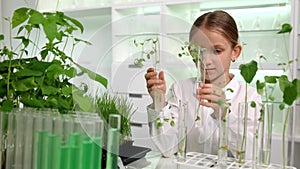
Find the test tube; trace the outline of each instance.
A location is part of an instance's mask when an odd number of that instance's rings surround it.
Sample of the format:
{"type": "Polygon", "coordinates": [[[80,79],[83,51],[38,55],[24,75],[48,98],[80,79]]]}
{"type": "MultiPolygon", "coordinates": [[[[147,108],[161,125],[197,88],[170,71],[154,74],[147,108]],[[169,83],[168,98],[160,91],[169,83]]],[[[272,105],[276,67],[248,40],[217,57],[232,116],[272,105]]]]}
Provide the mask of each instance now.
{"type": "Polygon", "coordinates": [[[95,121],[96,128],[96,132],[97,130],[95,137],[92,139],[93,143],[94,160],[93,169],[101,169],[102,167],[102,152],[103,138],[103,134],[104,124],[100,117],[95,121]]]}
{"type": "Polygon", "coordinates": [[[8,113],[6,112],[0,112],[0,137],[1,135],[0,140],[1,138],[0,143],[0,166],[4,165],[4,161],[6,160],[3,160],[5,151],[6,149],[5,144],[7,136],[8,120],[8,113]]]}
{"type": "Polygon", "coordinates": [[[14,110],[15,118],[15,133],[15,143],[14,150],[15,148],[14,155],[14,168],[23,168],[22,164],[23,164],[22,160],[23,160],[24,140],[24,135],[25,129],[24,131],[25,125],[24,126],[25,121],[24,118],[25,120],[24,110],[22,109],[16,109],[14,110]]]}
{"type": "Polygon", "coordinates": [[[180,101],[180,104],[179,109],[180,107],[178,122],[178,143],[177,160],[180,161],[185,161],[186,159],[186,153],[187,135],[187,118],[188,114],[187,109],[188,103],[186,102],[180,101]]]}
{"type": "Polygon", "coordinates": [[[53,134],[52,134],[48,136],[48,154],[47,165],[48,169],[58,169],[59,167],[59,161],[60,153],[59,149],[61,140],[60,141],[60,136],[53,134]]]}
{"type": "Polygon", "coordinates": [[[7,134],[7,140],[6,157],[6,169],[10,169],[13,168],[14,158],[14,154],[15,148],[14,150],[15,142],[15,113],[11,112],[13,113],[8,113],[8,117],[7,134]]]}
{"type": "MultiPolygon", "coordinates": [[[[198,49],[199,46],[196,47],[197,53],[197,55],[195,56],[193,56],[195,64],[196,64],[197,74],[195,86],[195,94],[197,94],[197,91],[201,84],[204,83],[205,83],[205,76],[206,58],[206,50],[207,49],[203,48],[198,49]]],[[[203,111],[203,106],[201,106],[198,99],[196,97],[196,106],[195,111],[196,109],[195,115],[196,113],[195,127],[201,127],[201,114],[203,111]]]]}
{"type": "Polygon", "coordinates": [[[23,168],[24,169],[32,169],[33,167],[33,162],[34,158],[33,154],[34,140],[34,114],[36,110],[33,108],[26,108],[26,114],[25,112],[26,117],[25,122],[25,129],[24,136],[25,134],[24,143],[26,145],[24,148],[23,168]]]}
{"type": "Polygon", "coordinates": [[[117,114],[110,114],[109,117],[109,123],[108,136],[107,145],[106,168],[109,169],[117,169],[118,165],[117,166],[118,162],[119,146],[120,136],[120,132],[121,116],[117,114]]]}
{"type": "Polygon", "coordinates": [[[220,105],[218,117],[219,129],[219,137],[218,160],[218,168],[221,169],[226,169],[227,167],[227,159],[228,155],[227,150],[228,152],[228,124],[230,124],[229,121],[228,115],[226,114],[227,109],[224,108],[224,105],[220,105]]]}
{"type": "MultiPolygon", "coordinates": [[[[160,90],[156,90],[152,91],[152,93],[154,97],[153,104],[154,104],[154,108],[155,112],[159,112],[161,111],[163,107],[162,103],[164,98],[163,97],[162,91],[160,90]]],[[[153,64],[154,69],[158,74],[160,71],[160,46],[158,38],[156,38],[156,42],[152,42],[154,43],[155,53],[154,51],[153,64]]]]}
{"type": "Polygon", "coordinates": [[[93,144],[90,140],[87,140],[82,142],[82,168],[87,169],[93,169],[92,167],[94,162],[93,161],[93,154],[92,150],[93,144]]]}

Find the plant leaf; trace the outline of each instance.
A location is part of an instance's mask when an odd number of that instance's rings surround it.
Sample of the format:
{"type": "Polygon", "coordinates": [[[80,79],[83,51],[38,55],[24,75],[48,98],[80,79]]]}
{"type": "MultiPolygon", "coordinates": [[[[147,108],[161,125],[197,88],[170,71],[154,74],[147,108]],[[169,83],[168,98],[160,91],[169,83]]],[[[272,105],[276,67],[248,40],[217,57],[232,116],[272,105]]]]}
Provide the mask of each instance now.
{"type": "Polygon", "coordinates": [[[56,88],[51,86],[41,86],[42,94],[45,95],[54,95],[58,93],[59,91],[60,90],[56,88]]]}
{"type": "Polygon", "coordinates": [[[106,89],[107,87],[107,83],[108,83],[107,79],[100,75],[96,73],[89,70],[90,69],[85,68],[80,65],[76,63],[73,63],[77,65],[75,66],[78,66],[82,72],[86,73],[89,77],[90,78],[98,82],[104,86],[106,89]]]}
{"type": "Polygon", "coordinates": [[[285,75],[281,75],[283,76],[280,76],[278,80],[279,82],[279,86],[281,91],[284,92],[284,91],[286,87],[291,87],[289,86],[294,85],[287,79],[289,78],[285,75]]]}
{"type": "Polygon", "coordinates": [[[27,11],[30,9],[26,8],[18,8],[20,9],[16,9],[13,14],[12,21],[12,28],[14,28],[18,26],[27,20],[29,16],[28,17],[27,11]]]}
{"type": "Polygon", "coordinates": [[[3,40],[4,40],[4,35],[2,34],[0,34],[0,41],[3,40]]]}
{"type": "Polygon", "coordinates": [[[265,76],[264,78],[266,83],[273,83],[273,84],[277,83],[277,80],[278,76],[265,76]]]}
{"type": "Polygon", "coordinates": [[[25,77],[38,76],[42,76],[43,74],[43,72],[37,70],[33,70],[26,68],[22,69],[24,70],[17,71],[15,74],[14,72],[15,76],[20,77],[25,77]]]}
{"type": "Polygon", "coordinates": [[[288,86],[284,89],[283,96],[283,102],[289,105],[292,105],[295,100],[296,100],[297,96],[297,86],[293,85],[289,86],[288,86]]]}
{"type": "Polygon", "coordinates": [[[43,23],[44,21],[44,19],[43,14],[35,10],[32,10],[30,11],[31,15],[28,21],[29,24],[33,24],[38,25],[43,23]]]}
{"type": "Polygon", "coordinates": [[[7,112],[9,112],[13,110],[14,106],[14,104],[12,100],[4,100],[2,103],[1,107],[0,105],[0,111],[7,112]]]}
{"type": "Polygon", "coordinates": [[[48,16],[45,20],[42,25],[43,25],[43,28],[47,38],[49,41],[50,42],[52,43],[55,38],[56,38],[57,34],[57,27],[56,22],[54,17],[48,16]]]}
{"type": "Polygon", "coordinates": [[[297,95],[296,99],[298,99],[300,96],[300,79],[294,79],[292,83],[296,86],[297,95]]]}
{"type": "Polygon", "coordinates": [[[88,97],[86,95],[85,97],[83,92],[79,90],[75,90],[75,92],[73,89],[73,94],[74,104],[77,104],[80,108],[82,111],[86,111],[90,112],[92,110],[93,106],[93,101],[88,97]]]}
{"type": "Polygon", "coordinates": [[[261,96],[263,93],[263,89],[264,89],[266,85],[265,82],[260,82],[258,79],[256,82],[256,87],[257,91],[261,96]]]}
{"type": "Polygon", "coordinates": [[[35,88],[36,86],[37,88],[37,85],[34,80],[34,77],[30,77],[28,78],[23,79],[19,80],[16,80],[12,81],[12,84],[13,88],[17,91],[27,91],[35,88]]]}
{"type": "Polygon", "coordinates": [[[278,34],[289,33],[292,31],[292,26],[290,24],[286,23],[285,22],[282,26],[281,30],[278,32],[278,34]]]}
{"type": "Polygon", "coordinates": [[[247,83],[251,83],[253,79],[256,74],[257,70],[258,70],[257,63],[257,62],[253,60],[249,63],[245,64],[241,64],[239,67],[242,76],[246,82],[247,83]]]}
{"type": "Polygon", "coordinates": [[[65,15],[64,14],[64,18],[70,21],[75,25],[81,30],[81,33],[83,33],[84,29],[83,25],[77,20],[73,18],[69,17],[65,15]]]}
{"type": "Polygon", "coordinates": [[[43,108],[44,106],[44,100],[40,99],[32,98],[21,98],[20,100],[24,105],[24,106],[28,107],[43,108]]]}

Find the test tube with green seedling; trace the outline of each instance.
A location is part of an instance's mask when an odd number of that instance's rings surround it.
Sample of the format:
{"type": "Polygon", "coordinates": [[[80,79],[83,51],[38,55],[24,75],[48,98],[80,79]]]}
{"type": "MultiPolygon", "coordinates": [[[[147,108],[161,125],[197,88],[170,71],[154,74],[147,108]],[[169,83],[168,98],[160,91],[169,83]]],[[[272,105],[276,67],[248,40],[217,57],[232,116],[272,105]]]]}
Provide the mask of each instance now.
{"type": "Polygon", "coordinates": [[[116,114],[110,114],[109,117],[109,125],[108,134],[107,147],[107,151],[106,168],[109,169],[117,169],[118,165],[117,166],[118,160],[119,148],[120,132],[121,116],[116,114]]]}

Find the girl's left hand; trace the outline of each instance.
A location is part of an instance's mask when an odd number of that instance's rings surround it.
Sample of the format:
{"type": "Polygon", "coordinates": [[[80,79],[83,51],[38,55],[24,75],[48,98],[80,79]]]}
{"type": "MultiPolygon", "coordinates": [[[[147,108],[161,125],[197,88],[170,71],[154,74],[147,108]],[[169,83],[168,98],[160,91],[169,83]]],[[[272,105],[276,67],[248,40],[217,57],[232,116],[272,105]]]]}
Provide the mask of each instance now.
{"type": "MultiPolygon", "coordinates": [[[[212,116],[216,118],[216,119],[219,118],[219,112],[220,106],[224,106],[226,101],[226,97],[225,94],[221,88],[213,84],[201,84],[197,91],[197,98],[199,99],[200,103],[200,105],[213,108],[214,109],[214,113],[212,116]]],[[[223,115],[222,113],[222,117],[226,116],[225,115],[225,111],[223,115]]]]}

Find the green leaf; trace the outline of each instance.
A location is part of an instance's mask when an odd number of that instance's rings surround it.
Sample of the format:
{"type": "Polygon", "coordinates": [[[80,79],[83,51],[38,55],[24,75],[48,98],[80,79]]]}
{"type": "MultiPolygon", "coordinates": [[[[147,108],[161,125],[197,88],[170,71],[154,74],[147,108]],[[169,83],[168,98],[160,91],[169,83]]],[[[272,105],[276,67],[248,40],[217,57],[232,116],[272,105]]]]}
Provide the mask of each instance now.
{"type": "Polygon", "coordinates": [[[300,96],[300,79],[294,79],[292,83],[297,87],[297,91],[296,89],[297,92],[297,96],[296,98],[297,100],[300,96]]]}
{"type": "Polygon", "coordinates": [[[175,123],[173,119],[170,123],[170,126],[174,127],[175,125],[175,123]]]}
{"type": "Polygon", "coordinates": [[[28,78],[23,79],[19,80],[16,80],[12,81],[12,84],[13,88],[17,91],[27,91],[35,88],[36,86],[37,88],[37,85],[34,80],[34,77],[30,77],[28,78]]]}
{"type": "Polygon", "coordinates": [[[281,110],[284,110],[285,108],[285,104],[283,103],[282,102],[279,106],[280,111],[281,110]]]}
{"type": "Polygon", "coordinates": [[[47,38],[49,41],[50,42],[52,43],[53,41],[56,37],[58,32],[57,31],[57,27],[56,23],[54,19],[50,17],[51,18],[46,18],[42,25],[43,25],[43,28],[47,38]]]}
{"type": "Polygon", "coordinates": [[[279,86],[281,91],[284,92],[285,88],[288,87],[292,86],[293,85],[292,82],[289,81],[287,76],[285,75],[281,75],[283,76],[280,76],[278,80],[279,82],[279,86]]]}
{"type": "Polygon", "coordinates": [[[282,26],[281,30],[278,32],[277,31],[278,34],[289,33],[292,31],[292,26],[290,24],[286,23],[285,22],[282,26]]]}
{"type": "Polygon", "coordinates": [[[256,82],[256,87],[257,91],[261,96],[263,94],[265,86],[266,86],[265,82],[260,82],[258,79],[256,82]]]}
{"type": "Polygon", "coordinates": [[[46,58],[48,54],[48,50],[46,49],[41,51],[41,55],[42,59],[45,59],[46,58]]]}
{"type": "Polygon", "coordinates": [[[251,101],[250,106],[253,108],[257,107],[256,106],[256,102],[255,101],[251,101]]]}
{"type": "Polygon", "coordinates": [[[291,86],[289,86],[284,89],[283,96],[283,102],[289,105],[292,105],[295,100],[296,100],[297,96],[297,86],[293,85],[291,86]]]}
{"type": "Polygon", "coordinates": [[[21,98],[20,101],[25,105],[23,106],[30,107],[39,108],[43,108],[44,106],[44,100],[40,99],[32,98],[21,98]]]}
{"type": "Polygon", "coordinates": [[[68,95],[67,96],[72,94],[72,91],[73,87],[71,86],[63,86],[62,88],[62,92],[64,95],[68,95]]]}
{"type": "Polygon", "coordinates": [[[64,74],[71,78],[75,77],[77,73],[76,69],[72,67],[67,70],[64,70],[64,74]]]}
{"type": "Polygon", "coordinates": [[[83,25],[77,20],[75,19],[64,15],[64,18],[70,21],[75,25],[81,30],[81,33],[83,33],[84,29],[83,25]]]}
{"type": "Polygon", "coordinates": [[[54,95],[58,93],[59,91],[60,90],[56,88],[51,86],[42,86],[41,88],[43,96],[44,95],[54,95]]]}
{"type": "Polygon", "coordinates": [[[74,104],[77,104],[83,112],[84,111],[88,111],[92,110],[93,106],[93,101],[89,98],[90,97],[84,96],[82,91],[76,90],[78,91],[73,91],[73,94],[74,104]]]}
{"type": "Polygon", "coordinates": [[[86,73],[89,77],[90,78],[98,82],[104,86],[106,89],[107,87],[107,83],[108,83],[107,79],[100,75],[96,73],[89,70],[90,69],[85,68],[80,65],[76,63],[73,63],[77,65],[75,66],[78,66],[82,72],[86,73]]]}
{"type": "Polygon", "coordinates": [[[257,62],[253,60],[249,63],[245,64],[241,64],[239,67],[242,76],[246,82],[247,83],[251,83],[251,82],[255,76],[258,69],[257,64],[257,62]]]}
{"type": "Polygon", "coordinates": [[[273,84],[277,83],[277,80],[278,76],[265,76],[264,78],[266,83],[273,83],[273,84]]]}
{"type": "Polygon", "coordinates": [[[0,111],[7,112],[11,112],[13,110],[14,106],[14,104],[12,100],[4,100],[2,103],[1,107],[0,105],[0,111]]]}
{"type": "Polygon", "coordinates": [[[28,21],[29,24],[37,24],[35,25],[41,24],[45,21],[44,20],[43,14],[35,10],[31,10],[31,15],[28,21]]]}
{"type": "Polygon", "coordinates": [[[29,68],[25,68],[22,70],[20,70],[13,74],[18,77],[25,77],[38,76],[42,76],[43,74],[43,72],[35,70],[27,69],[29,68]]]}
{"type": "Polygon", "coordinates": [[[30,9],[26,8],[18,8],[20,9],[16,9],[13,14],[12,21],[12,28],[14,28],[18,26],[24,22],[28,19],[28,16],[27,11],[30,9]]]}
{"type": "Polygon", "coordinates": [[[4,35],[2,34],[0,34],[0,41],[3,40],[4,40],[4,35]]]}

